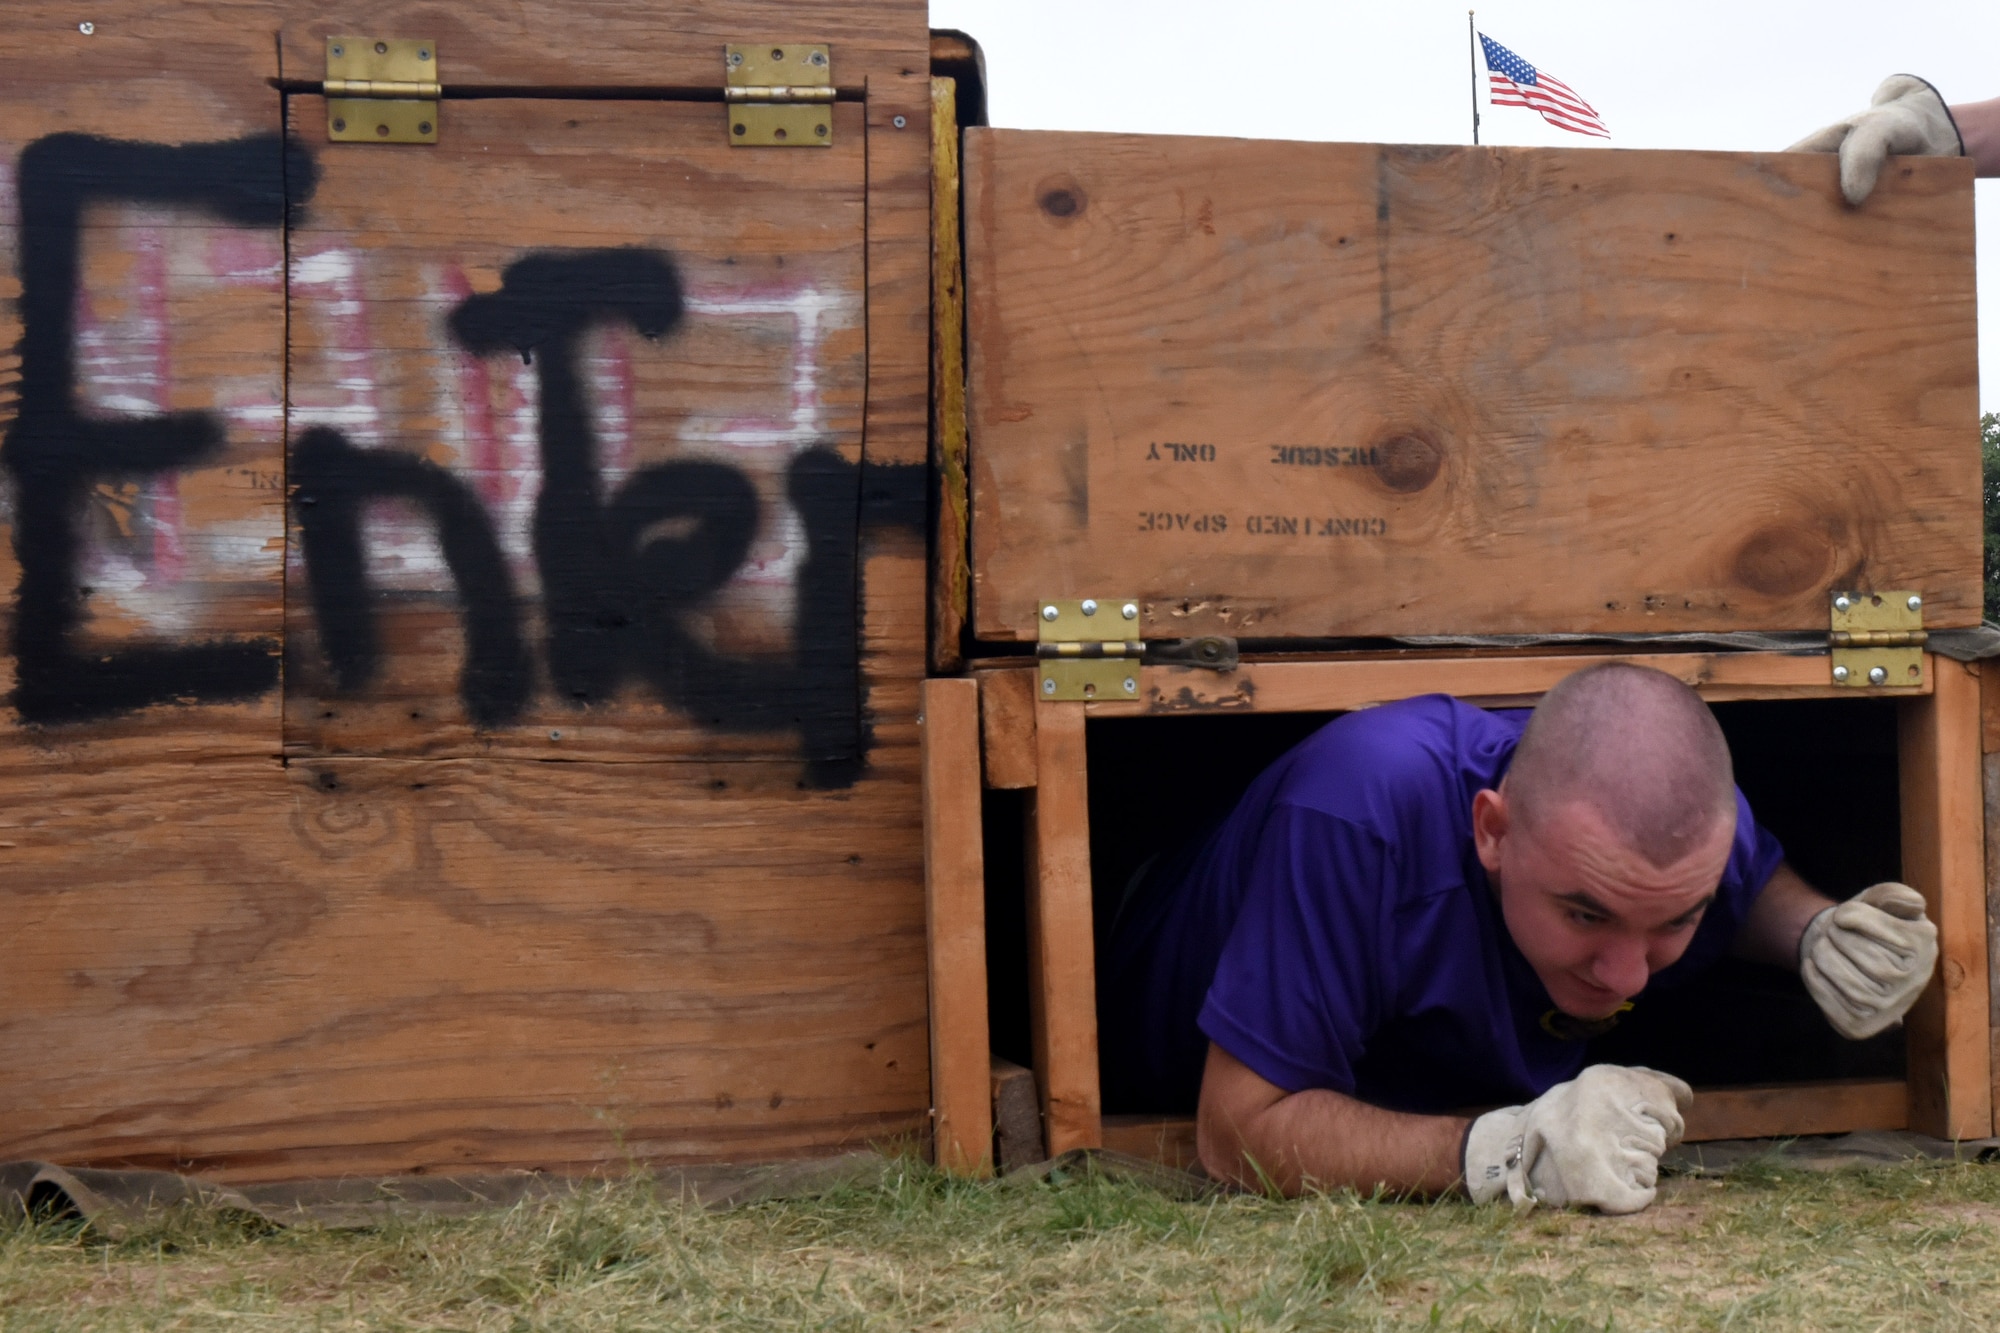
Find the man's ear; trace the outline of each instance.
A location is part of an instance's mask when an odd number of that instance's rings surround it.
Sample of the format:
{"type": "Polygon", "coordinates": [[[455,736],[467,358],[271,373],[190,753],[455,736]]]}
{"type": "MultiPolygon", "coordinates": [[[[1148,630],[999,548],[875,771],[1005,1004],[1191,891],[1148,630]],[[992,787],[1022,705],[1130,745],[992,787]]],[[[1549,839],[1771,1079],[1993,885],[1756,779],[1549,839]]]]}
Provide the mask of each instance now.
{"type": "Polygon", "coordinates": [[[1500,850],[1509,828],[1509,813],[1503,792],[1492,789],[1482,789],[1475,795],[1472,807],[1472,828],[1476,852],[1482,865],[1490,876],[1498,874],[1501,862],[1500,850]]]}

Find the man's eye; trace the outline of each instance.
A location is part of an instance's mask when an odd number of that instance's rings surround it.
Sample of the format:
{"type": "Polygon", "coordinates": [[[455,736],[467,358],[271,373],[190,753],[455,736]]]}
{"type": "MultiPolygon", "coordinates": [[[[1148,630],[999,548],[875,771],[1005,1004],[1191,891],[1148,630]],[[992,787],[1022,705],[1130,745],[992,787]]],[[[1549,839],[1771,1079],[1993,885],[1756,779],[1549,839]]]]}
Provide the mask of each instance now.
{"type": "Polygon", "coordinates": [[[1602,924],[1605,918],[1599,915],[1580,910],[1572,909],[1568,914],[1572,922],[1577,925],[1592,926],[1602,924]]]}

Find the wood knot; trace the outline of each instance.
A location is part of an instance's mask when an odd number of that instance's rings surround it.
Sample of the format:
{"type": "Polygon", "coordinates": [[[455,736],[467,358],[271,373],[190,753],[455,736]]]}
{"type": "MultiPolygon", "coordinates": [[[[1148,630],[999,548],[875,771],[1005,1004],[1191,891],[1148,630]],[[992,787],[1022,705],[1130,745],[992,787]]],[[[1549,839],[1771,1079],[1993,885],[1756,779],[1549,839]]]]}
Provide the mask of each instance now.
{"type": "Polygon", "coordinates": [[[1066,223],[1083,214],[1087,206],[1087,195],[1073,178],[1065,175],[1047,179],[1036,187],[1037,202],[1044,214],[1059,223],[1066,223]]]}
{"type": "Polygon", "coordinates": [[[1830,577],[1834,553],[1824,538],[1800,525],[1773,525],[1754,531],[1739,550],[1732,566],[1735,582],[1765,596],[1775,598],[1796,597],[1822,584],[1830,577]]]}
{"type": "Polygon", "coordinates": [[[1413,493],[1425,489],[1436,479],[1442,467],[1443,449],[1436,443],[1421,433],[1407,432],[1392,436],[1375,446],[1377,476],[1390,490],[1400,493],[1413,493]]]}

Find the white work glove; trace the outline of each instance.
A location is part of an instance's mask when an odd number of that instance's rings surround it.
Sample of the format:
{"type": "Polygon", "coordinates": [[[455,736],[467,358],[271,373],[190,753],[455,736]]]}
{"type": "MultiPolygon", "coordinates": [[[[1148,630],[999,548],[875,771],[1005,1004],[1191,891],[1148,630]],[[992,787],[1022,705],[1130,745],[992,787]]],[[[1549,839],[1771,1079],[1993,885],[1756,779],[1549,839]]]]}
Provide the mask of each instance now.
{"type": "Polygon", "coordinates": [[[1861,205],[1874,187],[1889,154],[1964,156],[1963,141],[1943,98],[1931,84],[1916,76],[1898,73],[1881,82],[1869,108],[1814,133],[1785,150],[1796,152],[1839,152],[1841,190],[1850,204],[1861,205]]]}
{"type": "Polygon", "coordinates": [[[1923,897],[1914,889],[1893,881],[1874,885],[1852,899],[1821,911],[1806,927],[1800,942],[1800,974],[1807,988],[1837,1032],[1855,1041],[1875,1035],[1899,1021],[1928,983],[1938,956],[1936,927],[1926,918],[1923,897]]]}
{"type": "Polygon", "coordinates": [[[1655,1198],[1659,1158],[1684,1134],[1683,1112],[1693,1103],[1692,1089],[1678,1077],[1645,1068],[1604,1064],[1588,1067],[1574,1080],[1557,1085],[1526,1106],[1504,1107],[1476,1119],[1465,1144],[1465,1179],[1472,1201],[1483,1204],[1506,1196],[1517,1206],[1543,1203],[1559,1207],[1594,1207],[1606,1214],[1636,1213],[1655,1198]]]}

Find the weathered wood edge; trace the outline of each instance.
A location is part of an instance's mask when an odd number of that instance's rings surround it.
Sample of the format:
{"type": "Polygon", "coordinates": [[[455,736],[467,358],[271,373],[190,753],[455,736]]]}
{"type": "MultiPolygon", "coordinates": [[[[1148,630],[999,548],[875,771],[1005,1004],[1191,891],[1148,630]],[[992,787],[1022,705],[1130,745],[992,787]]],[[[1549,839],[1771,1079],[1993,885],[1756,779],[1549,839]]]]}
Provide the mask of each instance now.
{"type": "Polygon", "coordinates": [[[936,1163],[948,1172],[977,1176],[990,1175],[993,1163],[984,904],[984,885],[977,683],[971,680],[936,679],[923,682],[921,721],[932,1094],[936,1163]]]}
{"type": "Polygon", "coordinates": [[[1026,905],[1030,982],[1030,1024],[1048,1151],[1054,1156],[1074,1148],[1099,1147],[1101,1111],[1095,993],[1093,908],[1089,852],[1088,788],[1083,713],[1060,705],[1039,705],[1036,732],[1037,783],[1028,814],[1028,888],[1026,905]]]}
{"type": "MultiPolygon", "coordinates": [[[[1425,693],[1444,692],[1475,702],[1498,703],[1541,694],[1565,675],[1602,662],[1621,661],[1653,667],[1684,681],[1711,702],[1765,698],[1855,698],[1863,692],[1834,685],[1824,653],[1744,652],[1589,653],[1542,656],[1476,656],[1409,659],[1385,658],[1247,663],[1228,673],[1178,666],[1144,666],[1140,673],[1140,700],[1085,703],[1083,707],[1091,717],[1173,716],[1236,712],[1330,711],[1358,708],[1425,693]]],[[[1911,689],[1873,692],[1883,698],[1929,695],[1937,672],[1935,657],[1926,653],[1924,683],[1911,689]]]]}
{"type": "Polygon", "coordinates": [[[1993,1098],[1987,944],[1979,679],[1965,663],[1934,661],[1935,692],[1928,698],[1908,700],[1899,708],[1899,768],[1903,878],[1924,895],[1929,915],[1938,928],[1939,960],[1936,975],[1907,1018],[1911,1128],[1945,1139],[1984,1138],[1993,1132],[1993,1098]]]}
{"type": "Polygon", "coordinates": [[[963,666],[962,642],[970,600],[969,506],[964,348],[964,272],[962,259],[956,81],[950,78],[931,79],[932,244],[931,397],[931,459],[935,516],[930,593],[930,668],[937,673],[955,672],[963,666]]]}

